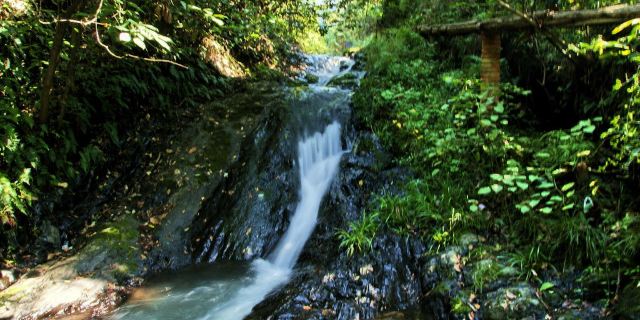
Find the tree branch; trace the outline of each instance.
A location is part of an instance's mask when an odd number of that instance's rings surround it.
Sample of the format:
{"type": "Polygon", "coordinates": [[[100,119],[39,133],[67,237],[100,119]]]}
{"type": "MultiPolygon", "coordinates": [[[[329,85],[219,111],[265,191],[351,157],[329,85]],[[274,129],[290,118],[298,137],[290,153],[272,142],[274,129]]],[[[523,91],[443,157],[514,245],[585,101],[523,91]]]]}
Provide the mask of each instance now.
{"type": "Polygon", "coordinates": [[[418,26],[417,31],[425,37],[437,35],[460,35],[492,31],[494,32],[503,31],[510,31],[526,29],[534,29],[556,27],[566,27],[610,24],[619,23],[631,19],[640,17],[640,4],[634,5],[619,5],[591,10],[579,10],[550,13],[546,10],[537,11],[531,14],[528,19],[520,14],[516,14],[512,16],[496,18],[480,21],[470,21],[458,23],[430,26],[426,25],[418,26]],[[532,19],[535,25],[530,24],[532,19]]]}

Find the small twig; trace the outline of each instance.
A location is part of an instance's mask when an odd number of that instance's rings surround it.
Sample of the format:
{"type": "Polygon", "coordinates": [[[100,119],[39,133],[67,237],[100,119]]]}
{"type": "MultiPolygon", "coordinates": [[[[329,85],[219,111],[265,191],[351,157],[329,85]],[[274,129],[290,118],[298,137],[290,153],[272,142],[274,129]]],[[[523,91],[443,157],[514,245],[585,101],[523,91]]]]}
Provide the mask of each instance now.
{"type": "Polygon", "coordinates": [[[100,23],[98,20],[99,14],[103,6],[104,0],[100,0],[94,15],[92,19],[84,21],[80,20],[61,19],[55,20],[61,22],[78,23],[84,26],[88,25],[93,24],[95,28],[95,37],[98,44],[105,49],[106,52],[113,57],[119,59],[130,58],[130,59],[146,61],[151,62],[166,63],[170,64],[186,69],[189,67],[171,60],[154,58],[146,57],[142,57],[135,55],[127,53],[123,55],[119,55],[112,51],[110,47],[102,42],[100,37],[99,26],[109,26],[109,24],[104,23],[100,23]]]}
{"type": "Polygon", "coordinates": [[[106,50],[108,54],[115,58],[119,59],[130,58],[135,60],[139,60],[151,62],[166,63],[174,65],[188,70],[188,67],[184,65],[171,60],[145,57],[142,57],[135,55],[127,53],[121,56],[113,52],[108,45],[104,44],[100,39],[100,36],[98,28],[98,24],[95,24],[96,39],[98,44],[106,50]]]}
{"type": "Polygon", "coordinates": [[[540,31],[551,43],[553,45],[568,59],[575,64],[576,63],[570,55],[566,52],[565,47],[566,47],[565,43],[554,34],[550,31],[544,28],[542,24],[537,22],[531,17],[525,13],[518,10],[514,8],[510,5],[502,0],[497,0],[498,4],[500,5],[509,11],[522,18],[530,24],[536,29],[540,31]]]}
{"type": "Polygon", "coordinates": [[[64,19],[55,19],[52,21],[48,21],[38,20],[41,24],[45,25],[49,25],[64,22],[62,23],[67,23],[78,24],[86,27],[87,26],[97,23],[102,26],[106,27],[110,26],[110,24],[97,22],[97,18],[95,16],[93,19],[87,20],[64,19]]]}
{"type": "Polygon", "coordinates": [[[530,17],[526,14],[517,10],[507,3],[501,0],[498,0],[498,3],[503,7],[509,11],[522,18],[532,25],[537,28],[541,28],[541,25],[537,23],[530,17]]]}

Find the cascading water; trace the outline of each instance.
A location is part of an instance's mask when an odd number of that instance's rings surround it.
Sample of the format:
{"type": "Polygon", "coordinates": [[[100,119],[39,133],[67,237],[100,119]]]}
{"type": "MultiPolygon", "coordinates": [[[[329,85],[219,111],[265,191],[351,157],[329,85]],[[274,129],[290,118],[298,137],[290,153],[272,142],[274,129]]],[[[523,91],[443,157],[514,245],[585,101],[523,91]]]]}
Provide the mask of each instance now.
{"type": "MultiPolygon", "coordinates": [[[[257,259],[252,262],[249,270],[241,265],[215,265],[207,269],[189,269],[183,274],[171,274],[168,280],[160,281],[147,287],[152,294],[148,300],[142,299],[126,305],[112,316],[116,319],[173,319],[177,318],[223,320],[242,319],[251,313],[252,308],[259,303],[271,292],[288,282],[299,256],[316,225],[321,202],[338,170],[339,164],[343,151],[341,140],[341,125],[336,120],[317,132],[299,140],[297,147],[300,186],[298,203],[287,230],[268,259],[257,259]]],[[[308,96],[302,102],[302,112],[307,112],[309,117],[298,119],[302,127],[318,129],[316,122],[323,122],[333,117],[325,113],[322,117],[320,114],[335,107],[343,109],[348,101],[351,91],[327,87],[326,83],[332,78],[348,71],[353,63],[349,58],[322,56],[310,56],[308,71],[320,78],[319,84],[311,85],[308,96]]]]}
{"type": "Polygon", "coordinates": [[[342,153],[340,134],[340,123],[334,122],[327,127],[323,133],[318,133],[298,143],[298,162],[300,169],[301,189],[300,193],[301,197],[287,232],[280,241],[274,253],[271,261],[261,259],[255,260],[252,266],[256,273],[254,282],[242,289],[228,302],[214,309],[201,319],[242,319],[250,313],[252,307],[262,301],[272,290],[288,281],[291,272],[306,242],[310,236],[317,222],[317,216],[321,201],[337,171],[342,153]]]}

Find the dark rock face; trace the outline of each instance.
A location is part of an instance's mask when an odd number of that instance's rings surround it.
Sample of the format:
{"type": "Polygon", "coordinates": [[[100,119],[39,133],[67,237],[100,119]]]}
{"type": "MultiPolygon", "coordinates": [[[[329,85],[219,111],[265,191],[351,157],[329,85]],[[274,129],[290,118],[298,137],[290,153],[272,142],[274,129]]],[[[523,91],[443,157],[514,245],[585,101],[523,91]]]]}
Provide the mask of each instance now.
{"type": "MultiPolygon", "coordinates": [[[[203,207],[198,213],[191,227],[191,253],[195,263],[235,260],[251,260],[258,257],[265,257],[271,252],[286,229],[298,202],[300,178],[296,162],[297,156],[297,145],[299,138],[314,132],[323,130],[326,125],[336,119],[341,123],[349,123],[350,112],[347,106],[351,93],[345,90],[316,88],[299,91],[294,87],[291,91],[292,98],[285,104],[268,109],[256,128],[245,141],[237,161],[230,169],[227,175],[206,201],[203,207]]],[[[343,145],[349,145],[349,137],[343,145]]]]}
{"type": "Polygon", "coordinates": [[[252,134],[253,139],[247,140],[242,148],[239,159],[229,171],[223,182],[216,189],[195,218],[192,228],[192,252],[195,262],[214,262],[224,260],[249,260],[255,257],[265,256],[275,245],[280,236],[284,231],[287,220],[294,208],[299,183],[295,173],[293,160],[295,152],[290,140],[285,137],[294,135],[286,125],[289,115],[285,108],[271,109],[252,134]]]}
{"type": "Polygon", "coordinates": [[[194,223],[196,215],[205,206],[210,204],[202,201],[220,191],[228,177],[236,177],[229,174],[228,169],[242,160],[238,153],[242,151],[245,158],[248,151],[245,142],[253,138],[250,134],[257,131],[257,125],[264,125],[264,116],[273,108],[282,107],[284,99],[282,90],[271,83],[253,83],[245,90],[207,107],[201,119],[182,132],[172,149],[174,157],[168,161],[174,165],[157,168],[152,175],[153,179],[144,190],[151,190],[142,193],[156,195],[158,198],[145,202],[154,209],[153,229],[149,231],[152,245],[145,264],[151,272],[155,272],[182,267],[193,263],[189,248],[192,235],[191,229],[198,229],[201,223],[194,223]],[[169,193],[155,191],[163,187],[173,190],[169,193]]]}

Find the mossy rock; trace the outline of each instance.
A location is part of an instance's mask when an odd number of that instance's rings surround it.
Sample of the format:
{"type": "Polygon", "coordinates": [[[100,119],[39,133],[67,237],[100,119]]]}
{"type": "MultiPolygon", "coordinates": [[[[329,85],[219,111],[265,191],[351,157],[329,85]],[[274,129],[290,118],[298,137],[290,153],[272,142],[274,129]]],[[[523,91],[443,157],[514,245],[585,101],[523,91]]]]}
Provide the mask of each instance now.
{"type": "Polygon", "coordinates": [[[618,303],[615,307],[615,312],[619,317],[620,319],[629,320],[640,320],[640,287],[638,287],[636,281],[630,284],[623,290],[618,303]]]}
{"type": "Polygon", "coordinates": [[[536,295],[536,289],[525,282],[515,286],[503,288],[487,294],[485,298],[484,310],[485,318],[494,320],[503,319],[508,319],[543,318],[545,314],[545,310],[543,305],[536,295]]]}
{"type": "Polygon", "coordinates": [[[307,83],[310,84],[315,84],[319,82],[319,77],[315,75],[308,73],[306,73],[304,78],[307,83]]]}
{"type": "Polygon", "coordinates": [[[84,248],[82,248],[78,256],[79,260],[76,267],[79,273],[90,273],[96,271],[117,281],[121,281],[140,272],[141,261],[140,260],[140,251],[138,243],[138,221],[133,217],[129,215],[125,215],[112,222],[106,224],[100,227],[84,248]]]}
{"type": "Polygon", "coordinates": [[[330,87],[338,87],[348,89],[353,89],[358,86],[358,76],[353,73],[349,72],[331,79],[327,85],[330,87]]]}

